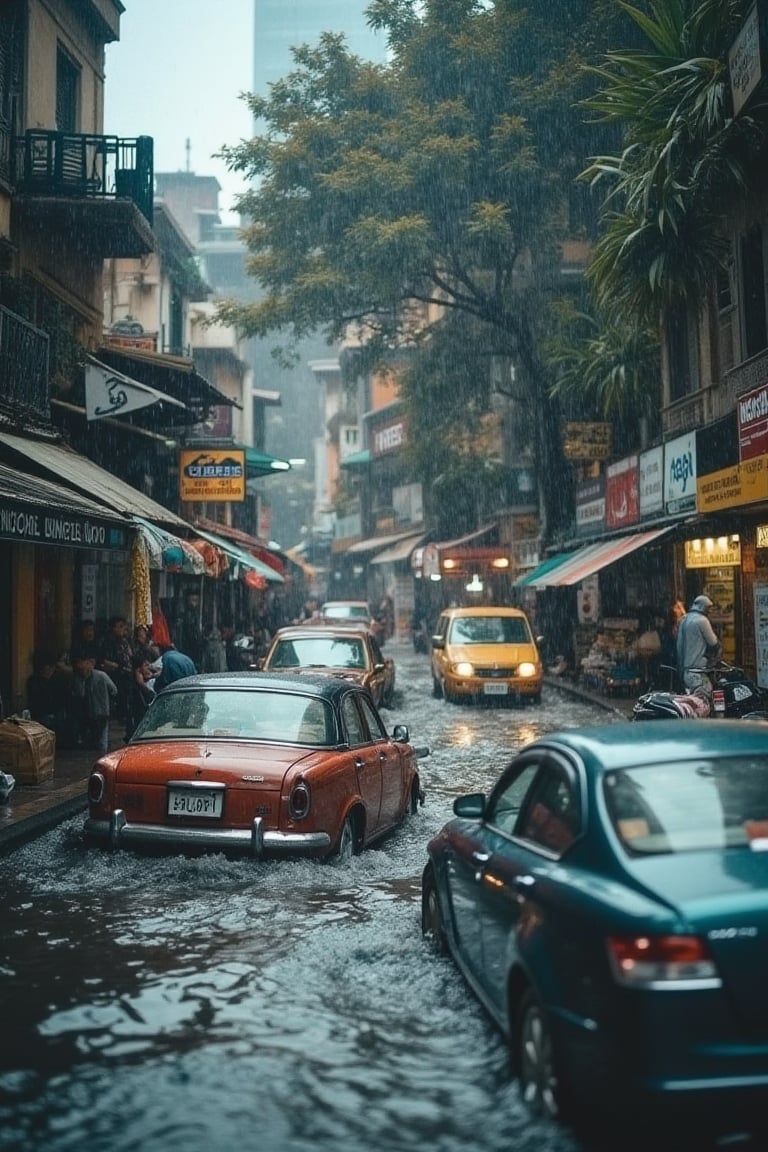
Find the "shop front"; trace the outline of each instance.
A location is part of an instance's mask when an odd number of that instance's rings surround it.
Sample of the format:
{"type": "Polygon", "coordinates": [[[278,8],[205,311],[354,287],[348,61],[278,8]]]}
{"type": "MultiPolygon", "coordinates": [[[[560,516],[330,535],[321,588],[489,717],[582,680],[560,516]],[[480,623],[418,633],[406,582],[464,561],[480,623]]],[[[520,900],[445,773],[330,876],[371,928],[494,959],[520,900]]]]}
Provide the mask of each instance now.
{"type": "Polygon", "coordinates": [[[1,611],[0,690],[4,715],[23,708],[27,679],[32,671],[33,652],[46,649],[58,655],[69,650],[73,628],[78,615],[95,619],[99,603],[124,603],[134,527],[127,519],[62,486],[0,464],[0,599],[1,611]]]}

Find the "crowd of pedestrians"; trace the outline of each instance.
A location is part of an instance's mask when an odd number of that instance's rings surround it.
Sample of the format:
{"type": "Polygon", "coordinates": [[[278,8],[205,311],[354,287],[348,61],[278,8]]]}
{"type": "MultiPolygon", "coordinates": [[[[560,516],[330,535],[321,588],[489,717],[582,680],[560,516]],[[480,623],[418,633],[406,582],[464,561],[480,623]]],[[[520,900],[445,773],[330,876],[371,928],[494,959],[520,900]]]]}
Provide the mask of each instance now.
{"type": "Polygon", "coordinates": [[[156,694],[175,680],[199,671],[191,658],[178,650],[167,636],[159,645],[153,642],[150,629],[142,625],[135,627],[132,637],[126,617],[116,615],[109,619],[106,634],[99,641],[94,622],[87,620],[81,622],[74,637],[71,651],[59,657],[49,652],[36,652],[33,659],[33,671],[27,682],[27,707],[31,718],[55,732],[60,748],[86,747],[104,754],[109,748],[110,720],[117,719],[124,723],[124,738],[129,739],[156,694]]]}

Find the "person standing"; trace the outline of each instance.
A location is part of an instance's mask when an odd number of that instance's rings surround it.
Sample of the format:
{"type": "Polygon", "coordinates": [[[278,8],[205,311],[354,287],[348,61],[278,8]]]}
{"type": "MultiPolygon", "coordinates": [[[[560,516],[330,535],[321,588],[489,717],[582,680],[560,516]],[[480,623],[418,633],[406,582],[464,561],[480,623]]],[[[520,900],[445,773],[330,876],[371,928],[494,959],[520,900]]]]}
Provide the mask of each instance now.
{"type": "Polygon", "coordinates": [[[128,695],[131,687],[132,669],[131,665],[133,650],[128,634],[128,623],[124,616],[115,615],[110,618],[107,633],[102,644],[97,662],[97,668],[111,678],[117,689],[117,698],[114,715],[123,720],[126,715],[128,695]]]}
{"type": "Polygon", "coordinates": [[[132,660],[132,684],[128,695],[125,737],[126,742],[130,739],[137,726],[157,694],[149,683],[153,678],[153,671],[149,660],[146,654],[142,652],[136,652],[132,660]]]}
{"type": "Polygon", "coordinates": [[[89,747],[95,747],[102,756],[109,749],[109,722],[112,703],[118,698],[116,686],[107,673],[95,668],[95,662],[92,655],[77,652],[73,656],[73,671],[70,700],[70,710],[78,741],[89,747]]]}
{"type": "Polygon", "coordinates": [[[719,639],[710,621],[709,616],[714,603],[707,595],[699,595],[694,600],[689,610],[681,619],[678,628],[676,644],[677,664],[678,672],[686,691],[703,697],[711,703],[712,691],[712,684],[705,670],[720,656],[721,648],[719,639]]]}
{"type": "Polygon", "coordinates": [[[66,746],[68,734],[67,699],[69,692],[68,678],[57,666],[57,659],[52,653],[36,652],[33,658],[33,674],[27,679],[27,703],[32,719],[56,733],[58,747],[66,746]]]}

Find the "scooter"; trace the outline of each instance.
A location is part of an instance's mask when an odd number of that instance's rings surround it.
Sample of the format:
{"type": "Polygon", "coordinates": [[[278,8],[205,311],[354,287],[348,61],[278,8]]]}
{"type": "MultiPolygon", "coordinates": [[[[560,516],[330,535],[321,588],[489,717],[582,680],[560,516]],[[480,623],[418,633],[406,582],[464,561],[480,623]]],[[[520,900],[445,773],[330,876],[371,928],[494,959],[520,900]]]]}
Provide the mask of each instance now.
{"type": "MultiPolygon", "coordinates": [[[[678,719],[698,719],[716,717],[748,719],[768,721],[768,693],[747,676],[743,669],[721,660],[714,668],[687,670],[705,674],[710,678],[713,687],[711,705],[705,697],[696,693],[677,692],[653,690],[642,695],[634,704],[632,719],[636,721],[678,719]]],[[[662,666],[662,671],[668,672],[676,679],[676,670],[667,666],[662,666]]]]}

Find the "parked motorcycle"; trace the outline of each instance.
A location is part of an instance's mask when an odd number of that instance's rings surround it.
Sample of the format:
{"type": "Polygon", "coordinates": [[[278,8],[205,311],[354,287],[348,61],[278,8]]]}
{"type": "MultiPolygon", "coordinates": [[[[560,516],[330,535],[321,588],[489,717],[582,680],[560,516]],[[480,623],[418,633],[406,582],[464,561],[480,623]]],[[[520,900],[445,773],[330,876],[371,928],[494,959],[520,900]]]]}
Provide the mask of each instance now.
{"type": "MultiPolygon", "coordinates": [[[[678,719],[697,719],[715,717],[750,719],[768,721],[768,693],[747,676],[743,669],[721,660],[714,668],[688,670],[705,673],[710,679],[713,687],[711,705],[703,696],[693,693],[652,690],[642,695],[634,704],[632,719],[636,721],[678,719]]],[[[661,670],[669,673],[676,678],[676,670],[663,665],[661,670]]]]}

